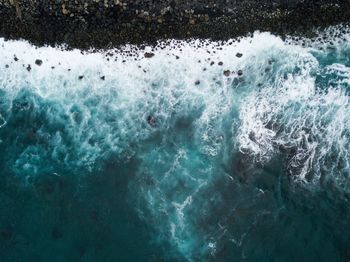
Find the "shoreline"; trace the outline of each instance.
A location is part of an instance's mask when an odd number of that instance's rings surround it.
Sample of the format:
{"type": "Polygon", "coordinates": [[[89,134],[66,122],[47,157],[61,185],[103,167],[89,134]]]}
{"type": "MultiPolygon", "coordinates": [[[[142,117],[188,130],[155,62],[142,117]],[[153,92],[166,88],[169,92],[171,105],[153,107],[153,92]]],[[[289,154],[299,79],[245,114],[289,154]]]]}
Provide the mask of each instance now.
{"type": "Polygon", "coordinates": [[[263,4],[255,0],[238,2],[234,1],[213,1],[209,0],[197,1],[164,0],[159,3],[149,0],[103,0],[71,0],[50,2],[43,0],[36,1],[22,0],[0,0],[0,36],[9,39],[24,39],[38,46],[47,45],[59,45],[66,44],[68,48],[90,49],[88,48],[106,49],[125,44],[155,44],[158,40],[173,39],[189,39],[193,38],[219,40],[224,40],[244,36],[257,30],[270,32],[281,36],[294,34],[311,36],[315,28],[322,28],[341,23],[346,23],[350,21],[350,1],[341,0],[329,1],[277,0],[267,1],[263,4]]]}

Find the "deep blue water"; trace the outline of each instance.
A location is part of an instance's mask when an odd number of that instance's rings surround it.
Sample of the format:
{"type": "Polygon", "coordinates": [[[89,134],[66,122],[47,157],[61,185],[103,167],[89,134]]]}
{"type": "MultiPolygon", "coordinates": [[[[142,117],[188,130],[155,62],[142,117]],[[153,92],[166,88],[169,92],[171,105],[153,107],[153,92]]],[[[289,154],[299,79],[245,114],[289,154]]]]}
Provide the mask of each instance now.
{"type": "Polygon", "coordinates": [[[68,51],[45,47],[37,48],[21,41],[0,41],[0,261],[350,261],[350,113],[350,35],[347,28],[335,27],[321,33],[318,39],[281,39],[267,33],[257,33],[252,36],[223,43],[193,41],[189,43],[172,41],[153,50],[153,58],[144,58],[142,49],[129,56],[130,47],[102,53],[82,53],[78,50],[68,51]]]}

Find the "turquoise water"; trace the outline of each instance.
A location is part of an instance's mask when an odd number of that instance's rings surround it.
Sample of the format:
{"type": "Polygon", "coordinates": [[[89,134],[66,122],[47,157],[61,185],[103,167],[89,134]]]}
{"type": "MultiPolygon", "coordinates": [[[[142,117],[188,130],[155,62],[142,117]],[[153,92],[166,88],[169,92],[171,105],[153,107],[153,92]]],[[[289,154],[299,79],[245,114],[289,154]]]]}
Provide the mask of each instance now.
{"type": "Polygon", "coordinates": [[[256,33],[252,36],[222,43],[206,41],[160,43],[153,51],[150,46],[137,50],[131,46],[99,53],[84,53],[77,50],[68,51],[47,47],[37,48],[23,41],[0,41],[0,253],[3,261],[347,261],[350,256],[350,181],[349,177],[350,121],[350,34],[347,28],[339,26],[327,30],[314,39],[294,38],[281,39],[268,33],[256,33]],[[144,52],[154,52],[153,58],[144,58],[144,52]],[[43,63],[34,63],[39,58],[43,63]]]}

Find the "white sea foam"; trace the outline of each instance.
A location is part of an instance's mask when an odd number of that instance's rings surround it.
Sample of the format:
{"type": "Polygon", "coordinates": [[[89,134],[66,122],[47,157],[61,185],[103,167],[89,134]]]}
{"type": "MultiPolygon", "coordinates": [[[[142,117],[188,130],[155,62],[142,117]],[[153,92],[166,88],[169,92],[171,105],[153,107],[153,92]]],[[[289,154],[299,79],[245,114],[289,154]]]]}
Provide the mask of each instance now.
{"type": "MultiPolygon", "coordinates": [[[[49,47],[36,48],[25,42],[0,40],[0,131],[6,130],[19,109],[29,121],[42,119],[42,124],[36,127],[36,140],[45,142],[23,146],[18,144],[18,154],[9,157],[8,162],[14,173],[25,177],[39,175],[49,170],[42,168],[41,162],[46,161],[51,167],[50,172],[55,172],[57,164],[80,173],[82,169],[95,172],[105,160],[116,158],[124,161],[136,156],[141,163],[135,180],[139,182],[133,187],[138,196],[140,211],[147,221],[163,232],[165,238],[172,239],[179,252],[189,260],[210,250],[214,254],[219,248],[219,242],[209,234],[205,239],[200,237],[195,223],[208,216],[208,208],[220,200],[220,196],[214,194],[204,201],[200,196],[220,174],[222,161],[229,165],[231,153],[238,151],[250,157],[256,162],[266,164],[276,156],[284,155],[291,180],[308,188],[321,188],[329,182],[333,183],[339,191],[349,192],[349,141],[350,124],[348,91],[350,78],[350,61],[340,55],[349,51],[349,34],[327,37],[334,40],[333,48],[318,50],[326,44],[317,41],[303,46],[299,43],[308,39],[283,41],[279,38],[268,33],[255,33],[253,37],[243,38],[231,44],[195,40],[190,43],[171,41],[163,49],[147,47],[145,51],[137,51],[136,55],[129,57],[126,52],[135,48],[127,45],[117,52],[87,53],[82,54],[79,50],[65,51],[49,47]],[[143,57],[143,52],[152,52],[156,55],[149,59],[143,57]],[[36,59],[44,60],[41,66],[35,64],[36,59]],[[232,71],[229,77],[224,74],[225,70],[232,71]],[[203,207],[194,211],[193,205],[203,207]],[[31,67],[30,72],[26,69],[29,63],[31,67]],[[244,75],[239,76],[240,69],[244,75]]],[[[223,236],[226,229],[216,225],[218,235],[223,236]]],[[[2,147],[7,137],[0,137],[2,147]]],[[[237,174],[229,174],[232,179],[237,174]]]]}

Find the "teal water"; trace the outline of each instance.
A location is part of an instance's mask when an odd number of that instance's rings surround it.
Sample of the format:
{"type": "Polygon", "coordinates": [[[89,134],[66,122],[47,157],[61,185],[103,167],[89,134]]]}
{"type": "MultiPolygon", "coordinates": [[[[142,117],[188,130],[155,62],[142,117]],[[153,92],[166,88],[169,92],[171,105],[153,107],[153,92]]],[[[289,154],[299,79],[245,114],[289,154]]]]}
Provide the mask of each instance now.
{"type": "Polygon", "coordinates": [[[67,51],[46,47],[37,48],[23,41],[0,41],[0,261],[346,261],[350,259],[350,181],[349,177],[350,121],[350,34],[347,28],[339,26],[321,32],[315,39],[295,38],[281,39],[268,33],[256,33],[252,36],[224,43],[195,41],[189,42],[174,41],[137,51],[131,46],[99,53],[83,53],[78,50],[67,51]],[[152,58],[143,58],[146,51],[155,53],[152,58]],[[36,59],[42,60],[42,64],[35,64],[36,59]]]}

